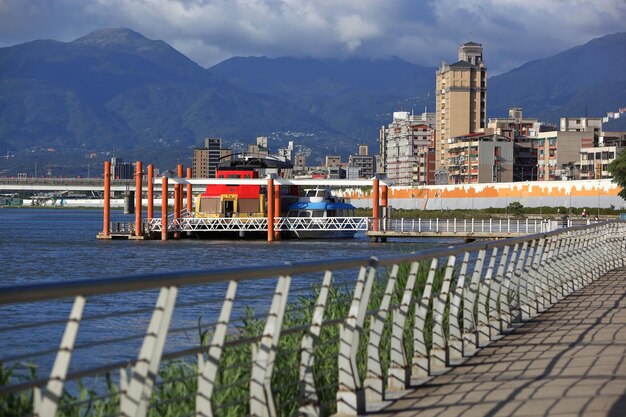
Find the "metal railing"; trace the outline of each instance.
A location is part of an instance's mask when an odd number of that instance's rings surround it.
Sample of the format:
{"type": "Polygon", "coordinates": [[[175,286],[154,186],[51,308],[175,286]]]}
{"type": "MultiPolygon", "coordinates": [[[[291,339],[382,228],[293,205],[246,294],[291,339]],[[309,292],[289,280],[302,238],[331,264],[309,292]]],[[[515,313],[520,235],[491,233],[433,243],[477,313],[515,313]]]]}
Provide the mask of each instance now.
{"type": "MultiPolygon", "coordinates": [[[[214,231],[267,231],[267,218],[259,217],[208,218],[194,217],[186,217],[178,219],[168,219],[168,231],[189,231],[193,232],[214,231]]],[[[334,231],[339,230],[362,231],[367,230],[367,218],[361,217],[304,218],[297,218],[281,217],[275,219],[275,230],[286,231],[317,230],[325,230],[334,231]]],[[[162,222],[160,218],[154,218],[147,221],[148,231],[153,232],[160,232],[162,229],[162,222]]]]}
{"type": "Polygon", "coordinates": [[[384,231],[404,233],[426,233],[459,234],[467,235],[472,234],[526,234],[543,233],[560,227],[560,222],[552,220],[508,219],[475,219],[437,218],[421,219],[423,218],[409,219],[402,218],[400,219],[369,219],[369,230],[384,231]]]}
{"type": "MultiPolygon", "coordinates": [[[[33,361],[39,356],[56,353],[48,377],[12,378],[0,390],[0,401],[13,405],[20,398],[33,403],[25,412],[42,417],[67,414],[82,415],[86,409],[123,416],[170,415],[249,415],[253,416],[359,414],[387,397],[390,393],[406,389],[420,379],[443,371],[520,323],[529,320],[559,300],[609,271],[624,265],[626,223],[612,222],[520,237],[378,258],[329,259],[312,262],[181,273],[159,274],[0,288],[0,308],[48,310],[57,300],[71,297],[73,302],[59,348],[23,353],[2,351],[0,360],[6,367],[17,361],[33,361]],[[212,308],[215,320],[201,329],[199,340],[188,347],[181,341],[192,326],[180,322],[175,313],[186,309],[185,318],[203,304],[212,308]],[[123,345],[142,339],[138,357],[132,360],[106,360],[81,353],[90,348],[106,346],[106,354],[123,350],[123,345]],[[69,384],[118,371],[121,383],[92,389],[91,394],[73,394],[69,384]],[[98,321],[123,319],[113,325],[117,334],[97,341],[77,339],[78,334],[101,334],[98,321]],[[157,296],[155,308],[145,305],[124,309],[119,299],[129,293],[133,300],[157,296]],[[84,312],[106,295],[107,311],[93,316],[84,312]],[[153,312],[143,333],[138,322],[125,317],[153,312]],[[70,361],[76,356],[83,359],[70,368],[70,361]],[[185,292],[194,298],[180,297],[185,292]]],[[[23,322],[2,322],[0,333],[4,339],[19,330],[37,336],[39,328],[58,326],[61,321],[44,315],[37,321],[26,313],[23,322]]]]}

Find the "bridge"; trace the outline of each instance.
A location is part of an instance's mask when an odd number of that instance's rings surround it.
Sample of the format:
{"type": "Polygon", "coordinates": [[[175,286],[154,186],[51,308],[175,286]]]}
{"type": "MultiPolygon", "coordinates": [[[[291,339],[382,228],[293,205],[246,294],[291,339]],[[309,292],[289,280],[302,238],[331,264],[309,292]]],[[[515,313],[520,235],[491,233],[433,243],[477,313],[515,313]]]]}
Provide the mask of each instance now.
{"type": "Polygon", "coordinates": [[[4,384],[0,388],[0,399],[11,415],[35,414],[40,417],[89,414],[129,416],[207,416],[250,415],[254,416],[381,415],[621,415],[626,397],[624,351],[626,222],[607,222],[523,236],[377,258],[328,259],[308,262],[28,285],[0,288],[0,313],[28,308],[41,313],[18,316],[13,322],[0,324],[0,333],[6,342],[18,334],[20,342],[0,357],[4,384]],[[61,345],[38,337],[44,329],[57,329],[61,345]],[[128,294],[141,303],[126,306],[120,299],[128,294]],[[133,359],[123,356],[128,351],[140,352],[133,359]],[[64,321],[51,312],[67,312],[64,321]],[[20,372],[19,362],[31,364],[20,372]],[[201,311],[211,313],[204,320],[201,311]]]}

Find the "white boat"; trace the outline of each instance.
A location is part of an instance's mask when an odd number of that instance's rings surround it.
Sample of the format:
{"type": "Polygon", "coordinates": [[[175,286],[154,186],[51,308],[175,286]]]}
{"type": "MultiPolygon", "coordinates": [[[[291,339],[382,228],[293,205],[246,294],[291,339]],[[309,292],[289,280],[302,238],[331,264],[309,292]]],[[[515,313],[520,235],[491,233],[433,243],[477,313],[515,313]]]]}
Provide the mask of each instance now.
{"type": "Polygon", "coordinates": [[[302,239],[340,239],[353,238],[358,229],[352,219],[355,215],[355,206],[341,201],[331,194],[331,190],[327,188],[304,189],[304,195],[296,202],[289,206],[287,216],[295,237],[302,239]]]}

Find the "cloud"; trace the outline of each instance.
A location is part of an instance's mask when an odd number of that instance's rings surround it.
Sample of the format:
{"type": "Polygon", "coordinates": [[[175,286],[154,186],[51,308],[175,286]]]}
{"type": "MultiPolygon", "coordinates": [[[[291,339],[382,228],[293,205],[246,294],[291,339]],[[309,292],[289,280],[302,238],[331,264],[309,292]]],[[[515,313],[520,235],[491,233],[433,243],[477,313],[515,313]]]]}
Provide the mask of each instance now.
{"type": "Polygon", "coordinates": [[[455,61],[458,44],[471,40],[482,43],[485,49],[485,60],[491,73],[503,72],[530,60],[550,55],[608,33],[626,31],[626,3],[622,0],[595,0],[591,2],[571,0],[334,0],[11,0],[0,0],[0,45],[8,45],[40,38],[50,38],[69,41],[94,30],[110,27],[128,27],[154,39],[163,39],[203,66],[210,66],[230,56],[263,55],[267,56],[364,57],[375,58],[397,56],[417,64],[436,66],[440,60],[455,61]]]}

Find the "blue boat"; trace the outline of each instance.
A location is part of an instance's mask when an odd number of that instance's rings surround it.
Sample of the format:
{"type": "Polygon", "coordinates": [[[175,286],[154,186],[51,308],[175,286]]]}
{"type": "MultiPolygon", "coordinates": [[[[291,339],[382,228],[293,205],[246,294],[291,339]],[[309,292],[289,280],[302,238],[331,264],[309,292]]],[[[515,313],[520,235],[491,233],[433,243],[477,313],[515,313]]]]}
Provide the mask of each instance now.
{"type": "Polygon", "coordinates": [[[331,190],[327,188],[316,188],[314,189],[305,189],[304,194],[298,201],[289,206],[287,216],[294,229],[293,234],[299,239],[340,239],[353,238],[357,230],[353,225],[352,219],[355,215],[355,206],[341,201],[331,194],[331,190]]]}

